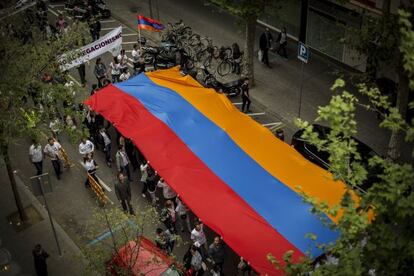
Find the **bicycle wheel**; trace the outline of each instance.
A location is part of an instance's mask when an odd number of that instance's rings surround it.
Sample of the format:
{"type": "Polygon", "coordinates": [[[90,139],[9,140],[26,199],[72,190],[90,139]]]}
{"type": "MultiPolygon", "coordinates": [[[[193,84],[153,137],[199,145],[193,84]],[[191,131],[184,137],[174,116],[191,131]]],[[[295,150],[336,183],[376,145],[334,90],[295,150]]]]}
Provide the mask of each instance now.
{"type": "Polygon", "coordinates": [[[232,64],[227,60],[225,60],[221,62],[217,68],[217,71],[219,75],[223,77],[230,73],[232,68],[232,64]]]}

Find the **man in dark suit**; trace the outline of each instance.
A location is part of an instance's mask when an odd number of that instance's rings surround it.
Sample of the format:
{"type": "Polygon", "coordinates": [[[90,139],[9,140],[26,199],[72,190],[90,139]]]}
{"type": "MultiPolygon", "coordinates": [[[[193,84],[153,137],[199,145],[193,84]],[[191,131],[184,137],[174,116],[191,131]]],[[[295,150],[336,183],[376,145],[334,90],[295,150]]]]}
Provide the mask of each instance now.
{"type": "Polygon", "coordinates": [[[118,181],[114,184],[115,191],[117,198],[120,202],[124,211],[127,212],[128,210],[131,215],[134,215],[134,211],[131,204],[131,191],[128,179],[120,172],[119,174],[118,172],[118,181]]]}
{"type": "Polygon", "coordinates": [[[259,47],[263,54],[262,61],[264,63],[270,68],[271,68],[269,63],[268,52],[271,47],[273,40],[273,38],[268,27],[267,29],[266,27],[265,31],[260,37],[259,43],[259,47]]]}

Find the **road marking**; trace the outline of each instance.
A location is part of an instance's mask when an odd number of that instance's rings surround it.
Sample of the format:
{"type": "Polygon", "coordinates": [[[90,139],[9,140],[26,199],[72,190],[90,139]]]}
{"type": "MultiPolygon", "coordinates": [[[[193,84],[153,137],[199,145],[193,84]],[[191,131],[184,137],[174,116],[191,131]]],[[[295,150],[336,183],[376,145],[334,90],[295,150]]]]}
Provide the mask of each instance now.
{"type": "Polygon", "coordinates": [[[100,21],[100,23],[112,23],[117,21],[114,20],[104,20],[100,21]]]}
{"type": "Polygon", "coordinates": [[[72,75],[68,74],[68,77],[73,81],[79,86],[81,86],[81,85],[72,75]]]}
{"type": "Polygon", "coordinates": [[[93,240],[88,243],[87,246],[90,246],[98,243],[104,240],[109,237],[114,233],[118,231],[122,228],[124,227],[124,225],[128,224],[135,229],[137,229],[138,228],[136,224],[132,221],[128,219],[126,219],[119,225],[113,228],[112,231],[113,232],[109,231],[104,232],[93,240]]]}
{"type": "Polygon", "coordinates": [[[276,122],[272,123],[262,124],[262,126],[266,126],[264,127],[271,126],[281,125],[284,123],[280,122],[276,122]]]}
{"type": "MultiPolygon", "coordinates": [[[[49,11],[56,16],[60,16],[51,8],[49,10],[49,11]]],[[[50,5],[48,6],[50,7],[50,5]]]]}
{"type": "MultiPolygon", "coordinates": [[[[21,12],[21,11],[26,10],[26,9],[31,7],[36,4],[36,2],[32,2],[34,3],[31,3],[26,6],[24,6],[15,11],[5,15],[6,16],[1,17],[0,20],[0,21],[4,20],[4,19],[14,15],[21,12]]],[[[14,9],[9,10],[11,11],[14,9]]],[[[6,8],[5,10],[7,10],[6,8]]]]}
{"type": "Polygon", "coordinates": [[[135,41],[132,41],[128,42],[122,42],[122,44],[134,44],[138,42],[135,41]]]}
{"type": "MultiPolygon", "coordinates": [[[[119,27],[114,27],[116,28],[112,27],[110,28],[102,28],[101,31],[109,31],[107,30],[111,31],[116,29],[117,28],[119,27]]],[[[120,26],[121,27],[123,28],[121,29],[125,29],[128,27],[120,26]]]]}
{"type": "Polygon", "coordinates": [[[50,4],[49,6],[53,8],[62,6],[66,6],[63,4],[50,4]]]}
{"type": "Polygon", "coordinates": [[[122,34],[122,36],[134,36],[138,35],[135,33],[131,33],[133,34],[122,34]]]}
{"type": "Polygon", "coordinates": [[[254,116],[265,115],[265,112],[261,112],[257,113],[247,113],[248,116],[254,116]]]}

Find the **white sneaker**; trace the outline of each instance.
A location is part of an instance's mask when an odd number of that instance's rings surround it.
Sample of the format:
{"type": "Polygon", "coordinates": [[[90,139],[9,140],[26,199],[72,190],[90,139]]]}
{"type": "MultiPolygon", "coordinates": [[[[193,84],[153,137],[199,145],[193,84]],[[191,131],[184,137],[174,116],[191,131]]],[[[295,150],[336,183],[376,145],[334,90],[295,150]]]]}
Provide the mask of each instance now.
{"type": "Polygon", "coordinates": [[[141,195],[143,196],[141,197],[146,198],[146,195],[144,194],[141,195]]]}

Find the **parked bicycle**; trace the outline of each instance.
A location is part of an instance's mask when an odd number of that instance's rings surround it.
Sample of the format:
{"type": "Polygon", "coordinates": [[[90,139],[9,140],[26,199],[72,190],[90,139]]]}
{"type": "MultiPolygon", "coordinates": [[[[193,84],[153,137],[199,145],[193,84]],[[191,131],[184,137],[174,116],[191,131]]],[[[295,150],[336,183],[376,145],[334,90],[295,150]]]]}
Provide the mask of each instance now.
{"type": "Polygon", "coordinates": [[[167,23],[167,27],[162,36],[161,39],[164,42],[169,42],[176,43],[176,44],[180,41],[188,39],[192,35],[192,31],[191,27],[185,26],[182,20],[179,21],[173,24],[171,23],[167,23]]]}

